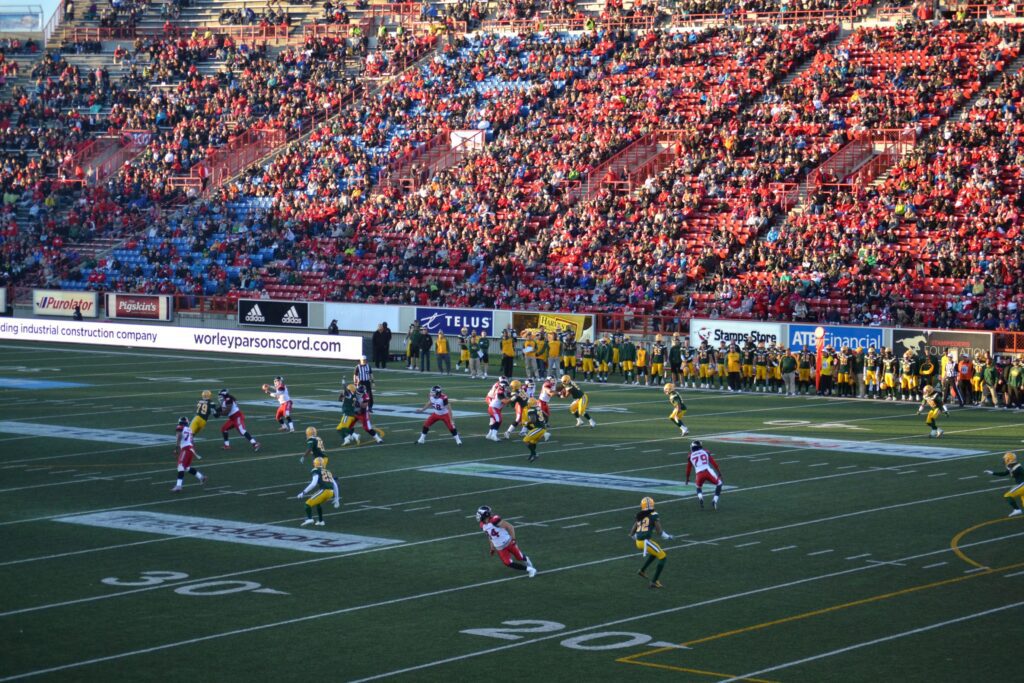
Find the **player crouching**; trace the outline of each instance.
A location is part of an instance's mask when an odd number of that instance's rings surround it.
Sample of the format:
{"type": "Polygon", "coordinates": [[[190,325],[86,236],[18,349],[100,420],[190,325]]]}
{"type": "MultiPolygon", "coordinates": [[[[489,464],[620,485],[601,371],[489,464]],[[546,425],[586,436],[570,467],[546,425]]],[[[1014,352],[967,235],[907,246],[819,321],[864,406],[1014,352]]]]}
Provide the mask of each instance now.
{"type": "Polygon", "coordinates": [[[427,403],[417,411],[422,412],[428,408],[433,411],[423,424],[421,434],[416,443],[421,444],[426,444],[426,436],[431,426],[436,422],[440,421],[446,426],[453,437],[457,445],[462,446],[462,440],[454,426],[448,397],[439,385],[434,385],[431,389],[427,403]]]}
{"type": "Polygon", "coordinates": [[[178,420],[175,452],[177,459],[177,477],[175,486],[170,491],[177,493],[182,491],[184,475],[186,471],[196,477],[200,484],[206,484],[207,477],[193,467],[192,462],[197,456],[194,449],[193,436],[187,417],[182,417],[178,420]]]}
{"type": "Polygon", "coordinates": [[[652,538],[656,532],[663,540],[670,540],[674,537],[662,529],[658,513],[654,510],[655,502],[651,497],[644,497],[641,502],[641,509],[638,513],[629,534],[634,541],[637,548],[642,551],[645,558],[644,564],[637,573],[643,578],[647,578],[646,570],[656,560],[659,560],[649,587],[655,589],[664,587],[659,580],[665,564],[667,554],[652,538]]]}
{"type": "Polygon", "coordinates": [[[494,514],[489,506],[481,506],[476,512],[476,518],[481,529],[487,537],[490,545],[490,555],[497,553],[504,564],[513,570],[526,571],[530,578],[534,577],[537,572],[530,559],[519,549],[515,536],[515,529],[510,523],[501,519],[498,515],[494,514]]]}
{"type": "Polygon", "coordinates": [[[933,386],[928,385],[924,387],[922,394],[923,396],[921,405],[916,412],[920,415],[927,406],[928,412],[926,418],[926,424],[930,429],[930,437],[935,438],[941,437],[945,432],[937,426],[937,419],[940,412],[948,416],[948,411],[944,406],[942,398],[933,386]]]}
{"type": "Polygon", "coordinates": [[[336,509],[340,507],[340,495],[337,483],[330,471],[326,469],[328,462],[328,457],[318,457],[313,460],[312,478],[309,485],[296,496],[300,499],[315,490],[318,492],[305,501],[306,520],[302,522],[301,526],[306,526],[314,523],[313,516],[313,510],[316,509],[318,518],[315,524],[319,526],[324,526],[322,504],[333,500],[333,505],[336,509]]]}
{"type": "Polygon", "coordinates": [[[999,471],[985,470],[985,473],[996,476],[1012,476],[1016,485],[1003,495],[1012,509],[1008,516],[1016,516],[1022,514],[1022,503],[1024,503],[1024,467],[1018,462],[1015,454],[1011,452],[1006,452],[1003,457],[1004,469],[999,471]]]}
{"type": "Polygon", "coordinates": [[[582,426],[584,419],[588,421],[591,428],[596,427],[596,423],[591,417],[588,411],[589,398],[568,375],[563,375],[560,380],[561,386],[559,395],[564,398],[571,398],[570,408],[570,412],[576,419],[576,427],[582,426]]]}
{"type": "Polygon", "coordinates": [[[717,511],[723,485],[723,481],[717,464],[711,454],[703,448],[701,441],[695,439],[691,444],[691,451],[687,465],[685,483],[688,484],[691,473],[696,469],[696,476],[695,480],[697,500],[700,508],[704,509],[704,501],[702,488],[705,482],[712,482],[716,487],[712,502],[713,508],[717,511]]]}

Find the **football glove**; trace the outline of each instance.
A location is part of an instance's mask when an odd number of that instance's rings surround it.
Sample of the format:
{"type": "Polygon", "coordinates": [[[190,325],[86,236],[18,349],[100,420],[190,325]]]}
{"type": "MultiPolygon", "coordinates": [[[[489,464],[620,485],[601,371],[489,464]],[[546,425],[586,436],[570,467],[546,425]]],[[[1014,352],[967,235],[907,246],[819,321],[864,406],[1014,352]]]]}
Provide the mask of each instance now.
{"type": "Polygon", "coordinates": [[[336,499],[335,499],[333,503],[333,507],[337,510],[340,506],[340,500],[336,499]]]}
{"type": "Polygon", "coordinates": [[[305,493],[306,492],[299,492],[296,497],[297,499],[301,499],[304,497],[305,493]]]}
{"type": "Polygon", "coordinates": [[[986,469],[984,472],[986,474],[992,475],[994,471],[986,469]]]}
{"type": "Polygon", "coordinates": [[[673,540],[674,537],[670,534],[666,532],[663,531],[661,534],[661,538],[664,540],[673,540]]]}

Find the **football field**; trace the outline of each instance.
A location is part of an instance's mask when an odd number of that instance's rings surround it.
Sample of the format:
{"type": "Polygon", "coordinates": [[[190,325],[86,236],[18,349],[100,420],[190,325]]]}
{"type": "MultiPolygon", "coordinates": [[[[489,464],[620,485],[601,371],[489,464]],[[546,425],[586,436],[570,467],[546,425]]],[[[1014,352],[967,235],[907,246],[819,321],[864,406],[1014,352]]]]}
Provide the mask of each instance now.
{"type": "Polygon", "coordinates": [[[932,440],[915,404],[683,389],[691,435],[682,439],[660,388],[584,383],[597,427],[576,428],[563,398],[552,405],[552,437],[532,464],[521,440],[486,441],[486,381],[393,369],[377,373],[375,423],[385,431],[385,443],[340,446],[338,389],[351,380],[353,364],[216,355],[191,356],[89,347],[0,343],[0,592],[0,680],[138,681],[340,680],[725,681],[994,680],[1013,677],[1024,616],[1024,525],[1001,497],[1012,482],[982,472],[1000,466],[1002,453],[1024,446],[1021,414],[1001,410],[955,409],[939,421],[946,435],[932,440]],[[184,493],[170,493],[175,477],[174,436],[178,416],[191,417],[202,389],[233,392],[262,446],[257,453],[234,431],[231,450],[222,450],[218,418],[196,438],[205,485],[186,475],[184,493]],[[323,436],[344,504],[324,509],[326,526],[305,526],[299,493],[310,480],[310,463],[301,464],[307,425],[323,436]],[[670,539],[660,591],[636,574],[643,560],[628,533],[642,497],[652,496],[670,539]],[[540,572],[532,579],[493,558],[473,514],[483,504],[514,524],[519,543],[540,572]],[[719,510],[701,509],[683,478],[691,438],[699,438],[718,461],[726,486],[719,510]],[[457,446],[441,423],[433,425],[425,445],[414,445],[425,415],[416,412],[436,382],[450,395],[464,445],[457,446]],[[259,388],[283,374],[294,398],[295,433],[278,432],[274,404],[259,388]]]}

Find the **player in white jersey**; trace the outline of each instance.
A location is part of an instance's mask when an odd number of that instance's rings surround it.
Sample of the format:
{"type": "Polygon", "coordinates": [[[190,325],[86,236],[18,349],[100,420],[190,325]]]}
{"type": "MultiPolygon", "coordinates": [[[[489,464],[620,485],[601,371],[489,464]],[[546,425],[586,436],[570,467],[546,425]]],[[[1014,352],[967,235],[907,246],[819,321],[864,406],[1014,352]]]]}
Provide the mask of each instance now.
{"type": "Polygon", "coordinates": [[[279,431],[294,432],[294,426],[291,415],[292,403],[289,392],[285,384],[283,376],[276,376],[273,381],[274,382],[273,389],[265,383],[262,388],[267,395],[278,400],[279,404],[276,414],[276,418],[280,425],[279,431]]]}
{"type": "Polygon", "coordinates": [[[498,432],[501,426],[502,420],[502,409],[509,401],[509,396],[510,388],[508,382],[503,379],[497,382],[488,394],[486,399],[488,408],[489,422],[489,428],[485,438],[492,441],[499,441],[498,432]]]}
{"type": "Polygon", "coordinates": [[[554,377],[547,376],[540,388],[538,399],[538,404],[546,422],[550,420],[550,402],[555,394],[556,390],[556,385],[554,377]]]}
{"type": "Polygon", "coordinates": [[[488,538],[491,555],[497,553],[504,564],[510,568],[521,571],[526,571],[529,577],[534,577],[537,572],[528,556],[521,551],[517,544],[514,527],[508,522],[503,520],[492,512],[491,508],[487,506],[481,506],[476,513],[476,518],[481,529],[488,538]]]}
{"type": "Polygon", "coordinates": [[[421,444],[426,444],[426,436],[431,426],[436,422],[441,421],[449,430],[457,445],[462,445],[462,441],[453,423],[451,410],[449,406],[449,399],[438,384],[431,388],[427,403],[418,411],[418,413],[430,409],[431,413],[422,426],[422,432],[416,443],[421,444]]]}
{"type": "Polygon", "coordinates": [[[177,459],[177,477],[175,486],[170,490],[174,492],[182,492],[184,475],[186,471],[195,476],[200,484],[205,484],[207,477],[192,466],[193,459],[197,457],[195,452],[193,436],[187,417],[182,417],[178,420],[175,452],[177,459]]]}
{"type": "Polygon", "coordinates": [[[691,444],[691,451],[687,465],[686,474],[686,483],[688,484],[691,473],[696,469],[696,476],[695,483],[698,502],[700,509],[704,507],[702,488],[705,482],[712,482],[716,487],[712,502],[713,508],[717,511],[723,483],[719,467],[709,452],[705,450],[699,440],[694,440],[691,444]]]}
{"type": "Polygon", "coordinates": [[[229,433],[231,429],[236,428],[242,436],[248,440],[255,451],[259,451],[261,445],[246,429],[244,415],[238,405],[237,401],[226,388],[219,392],[220,403],[217,415],[227,417],[227,421],[222,425],[221,430],[225,450],[230,449],[229,433]]]}

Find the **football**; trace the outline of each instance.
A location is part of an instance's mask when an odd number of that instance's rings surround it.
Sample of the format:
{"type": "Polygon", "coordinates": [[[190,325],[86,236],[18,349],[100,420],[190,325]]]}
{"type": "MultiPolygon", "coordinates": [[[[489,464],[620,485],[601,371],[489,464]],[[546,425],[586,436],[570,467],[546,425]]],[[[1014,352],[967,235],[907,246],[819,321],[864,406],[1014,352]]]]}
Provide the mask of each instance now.
{"type": "Polygon", "coordinates": [[[269,390],[269,386],[268,384],[264,384],[262,385],[262,389],[264,392],[268,392],[269,390]]]}

